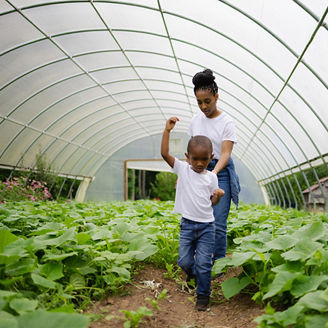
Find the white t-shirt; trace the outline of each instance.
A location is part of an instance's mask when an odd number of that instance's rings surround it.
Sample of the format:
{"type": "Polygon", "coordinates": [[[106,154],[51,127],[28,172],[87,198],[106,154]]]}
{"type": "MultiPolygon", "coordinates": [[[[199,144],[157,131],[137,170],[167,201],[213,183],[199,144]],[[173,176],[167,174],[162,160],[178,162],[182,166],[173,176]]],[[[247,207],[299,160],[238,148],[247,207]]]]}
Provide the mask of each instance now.
{"type": "Polygon", "coordinates": [[[231,117],[223,111],[219,116],[209,119],[201,112],[193,117],[190,124],[189,129],[189,136],[203,135],[208,137],[212,141],[213,147],[214,158],[219,159],[221,153],[222,141],[227,140],[232,141],[235,143],[237,142],[237,138],[235,130],[234,123],[231,117]]]}
{"type": "Polygon", "coordinates": [[[210,222],[214,221],[212,205],[210,198],[214,190],[218,188],[218,181],[216,175],[208,170],[201,173],[195,172],[188,163],[179,160],[175,157],[174,166],[172,171],[178,175],[174,211],[176,213],[180,213],[185,218],[193,221],[202,222],[210,222]]]}

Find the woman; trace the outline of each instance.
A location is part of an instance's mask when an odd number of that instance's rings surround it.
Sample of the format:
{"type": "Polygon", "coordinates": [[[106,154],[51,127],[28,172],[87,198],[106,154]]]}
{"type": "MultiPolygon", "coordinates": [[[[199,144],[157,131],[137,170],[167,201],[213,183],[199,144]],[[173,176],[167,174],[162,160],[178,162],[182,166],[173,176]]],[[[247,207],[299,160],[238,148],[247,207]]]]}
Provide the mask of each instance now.
{"type": "Polygon", "coordinates": [[[207,169],[216,173],[218,177],[219,187],[225,191],[225,194],[217,205],[213,206],[215,221],[215,241],[214,260],[225,257],[227,246],[227,220],[230,210],[231,198],[238,207],[238,194],[240,190],[239,180],[235,170],[231,155],[234,144],[237,140],[233,121],[229,115],[217,108],[218,92],[218,87],[215,81],[215,77],[211,70],[207,69],[198,73],[193,77],[192,81],[194,85],[194,93],[201,112],[194,116],[191,121],[189,129],[190,136],[201,135],[205,135],[213,142],[213,148],[214,158],[208,165],[207,169]]]}

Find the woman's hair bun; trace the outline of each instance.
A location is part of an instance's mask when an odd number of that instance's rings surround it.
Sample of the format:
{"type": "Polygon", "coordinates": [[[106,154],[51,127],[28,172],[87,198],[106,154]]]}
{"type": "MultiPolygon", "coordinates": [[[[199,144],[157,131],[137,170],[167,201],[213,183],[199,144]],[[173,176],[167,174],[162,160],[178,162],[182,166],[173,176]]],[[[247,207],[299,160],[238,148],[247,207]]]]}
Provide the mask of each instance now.
{"type": "Polygon", "coordinates": [[[200,86],[208,86],[214,83],[215,77],[210,69],[206,69],[201,72],[196,73],[193,78],[192,81],[192,82],[196,88],[200,86]]]}

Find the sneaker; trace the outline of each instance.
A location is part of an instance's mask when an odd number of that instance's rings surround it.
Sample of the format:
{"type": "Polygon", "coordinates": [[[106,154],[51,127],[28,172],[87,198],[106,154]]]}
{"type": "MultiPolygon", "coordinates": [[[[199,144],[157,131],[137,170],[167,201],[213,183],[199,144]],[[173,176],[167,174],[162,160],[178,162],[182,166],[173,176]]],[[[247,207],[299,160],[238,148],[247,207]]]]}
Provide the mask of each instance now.
{"type": "Polygon", "coordinates": [[[197,295],[197,297],[196,306],[195,306],[198,311],[206,311],[208,309],[209,301],[209,296],[201,295],[197,295]]]}
{"type": "Polygon", "coordinates": [[[197,286],[197,280],[195,275],[193,274],[188,274],[186,278],[186,281],[188,288],[193,289],[195,289],[197,286]]]}

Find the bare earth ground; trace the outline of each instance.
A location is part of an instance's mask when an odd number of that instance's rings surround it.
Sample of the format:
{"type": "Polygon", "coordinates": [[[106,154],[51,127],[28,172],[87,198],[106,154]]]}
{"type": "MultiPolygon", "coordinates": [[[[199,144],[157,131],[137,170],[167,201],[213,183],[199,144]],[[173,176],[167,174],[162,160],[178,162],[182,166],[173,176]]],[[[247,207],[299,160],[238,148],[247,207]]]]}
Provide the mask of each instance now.
{"type": "MultiPolygon", "coordinates": [[[[209,310],[205,312],[199,312],[194,309],[195,296],[193,292],[189,292],[184,288],[173,280],[164,278],[165,270],[159,269],[147,264],[133,280],[133,284],[129,285],[128,289],[131,294],[124,296],[111,296],[99,302],[94,303],[87,312],[99,316],[98,320],[90,324],[89,328],[114,328],[123,327],[123,321],[117,317],[110,320],[106,320],[106,316],[111,315],[122,317],[125,315],[118,310],[132,310],[136,311],[140,306],[146,306],[153,311],[153,316],[143,318],[143,322],[139,326],[139,328],[248,328],[256,328],[256,323],[252,321],[256,317],[263,314],[265,310],[252,301],[249,295],[241,294],[235,296],[228,300],[223,297],[220,291],[218,282],[212,282],[212,302],[209,310]],[[159,310],[153,309],[151,303],[144,298],[156,299],[157,295],[164,289],[167,289],[166,297],[162,300],[158,300],[159,310]]],[[[238,275],[238,272],[229,271],[227,276],[233,276],[238,275]]]]}

